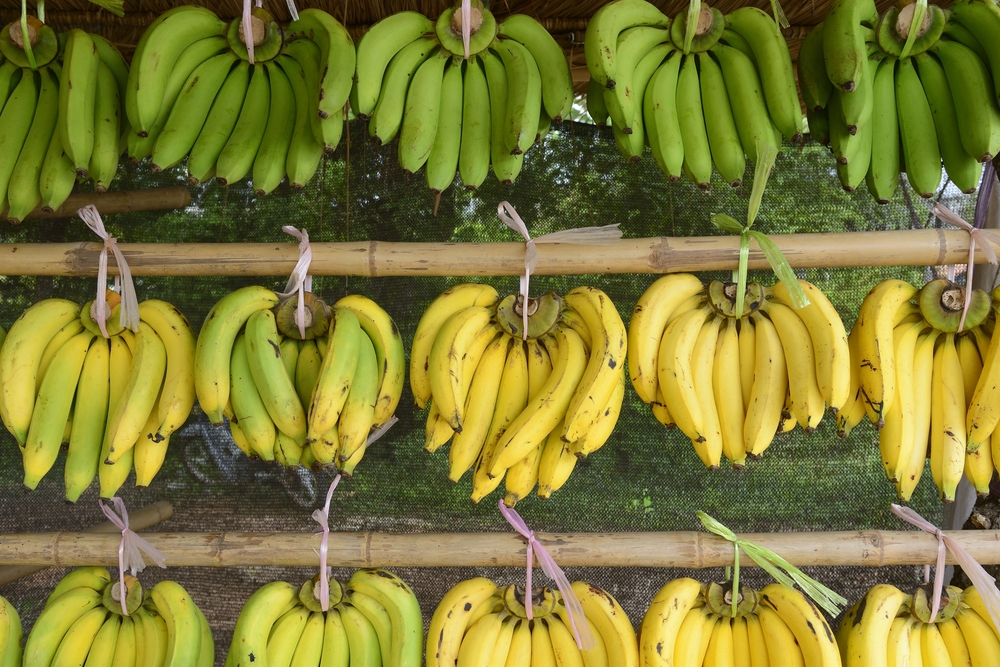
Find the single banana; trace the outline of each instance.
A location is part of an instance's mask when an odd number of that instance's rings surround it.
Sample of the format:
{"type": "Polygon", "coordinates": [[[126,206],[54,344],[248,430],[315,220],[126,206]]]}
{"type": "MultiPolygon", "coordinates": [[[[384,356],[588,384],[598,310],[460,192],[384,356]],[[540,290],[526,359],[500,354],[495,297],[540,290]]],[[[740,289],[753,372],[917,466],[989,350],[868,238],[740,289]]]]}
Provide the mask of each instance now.
{"type": "Polygon", "coordinates": [[[705,109],[711,109],[711,113],[705,114],[705,122],[713,161],[717,170],[724,180],[733,187],[738,187],[742,182],[745,170],[745,158],[721,68],[709,53],[701,53],[697,55],[700,71],[700,81],[703,104],[705,109]]]}
{"type": "Polygon", "coordinates": [[[75,502],[85,489],[89,487],[97,474],[100,454],[106,425],[110,386],[110,354],[108,342],[102,338],[92,342],[85,358],[76,392],[74,422],[67,453],[64,476],[67,502],[75,502]]]}
{"type": "Polygon", "coordinates": [[[459,158],[459,174],[466,189],[473,190],[481,186],[489,172],[492,130],[491,119],[491,104],[486,76],[478,56],[471,56],[466,66],[463,83],[462,133],[459,158]]]}
{"type": "Polygon", "coordinates": [[[691,355],[691,363],[693,383],[703,422],[703,427],[700,432],[701,438],[692,440],[696,453],[708,470],[718,470],[723,452],[723,441],[719,416],[714,394],[713,381],[713,371],[719,332],[719,321],[717,317],[706,320],[697,336],[691,355]]]}
{"type": "Polygon", "coordinates": [[[435,609],[428,628],[425,660],[427,667],[450,667],[456,664],[463,638],[469,626],[469,618],[473,611],[483,603],[497,595],[499,590],[493,581],[482,577],[477,577],[460,582],[448,590],[435,609]]]}
{"type": "Polygon", "coordinates": [[[51,664],[62,640],[78,620],[100,605],[102,597],[100,593],[89,588],[81,587],[67,592],[43,610],[34,624],[26,640],[23,653],[24,665],[33,665],[46,666],[51,664]]]}
{"type": "Polygon", "coordinates": [[[263,585],[249,598],[243,607],[237,620],[226,663],[234,667],[254,667],[266,659],[269,632],[289,604],[298,600],[298,588],[287,583],[278,581],[263,585]]]}
{"type": "Polygon", "coordinates": [[[482,355],[469,389],[464,412],[465,418],[462,431],[456,434],[449,450],[449,481],[457,482],[479,457],[487,438],[496,406],[501,384],[503,371],[510,347],[519,344],[508,335],[493,338],[482,355]]]}
{"type": "Polygon", "coordinates": [[[742,391],[735,391],[734,387],[739,386],[741,365],[739,337],[736,321],[731,319],[724,323],[718,340],[712,378],[714,398],[717,408],[722,440],[722,452],[736,469],[745,467],[746,455],[744,447],[743,428],[745,417],[745,408],[742,391]]]}
{"type": "Polygon", "coordinates": [[[542,453],[547,435],[539,444],[522,459],[516,462],[507,469],[504,479],[506,492],[503,503],[508,507],[514,507],[518,501],[528,496],[537,484],[542,453]]]}
{"type": "Polygon", "coordinates": [[[443,324],[435,339],[428,358],[428,372],[434,398],[442,415],[456,433],[461,433],[466,395],[462,389],[467,380],[466,371],[472,373],[474,369],[466,369],[464,363],[469,349],[480,333],[490,322],[492,315],[488,308],[481,306],[471,306],[456,313],[443,324]]]}
{"type": "Polygon", "coordinates": [[[78,618],[69,628],[59,643],[51,662],[52,667],[62,667],[80,663],[90,652],[95,639],[109,613],[101,604],[95,608],[91,609],[78,618]]]}
{"type": "Polygon", "coordinates": [[[964,392],[964,380],[953,334],[947,334],[934,353],[934,374],[932,380],[932,405],[930,438],[931,470],[941,492],[942,501],[953,502],[955,491],[964,471],[966,443],[965,423],[966,403],[964,392]]]}
{"type": "Polygon", "coordinates": [[[320,66],[322,74],[319,85],[316,114],[322,119],[332,118],[339,119],[342,115],[351,90],[356,60],[356,55],[353,41],[345,27],[328,13],[316,8],[309,8],[299,12],[299,18],[288,26],[288,34],[295,38],[308,38],[320,47],[320,66]]]}
{"type": "Polygon", "coordinates": [[[587,66],[592,78],[605,87],[611,89],[615,88],[618,75],[617,60],[617,42],[621,32],[630,27],[647,25],[667,27],[671,24],[669,19],[651,4],[642,0],[615,0],[604,5],[593,15],[588,23],[585,39],[585,53],[587,66]]]}
{"type": "Polygon", "coordinates": [[[553,121],[558,123],[569,116],[573,101],[573,85],[570,67],[563,50],[547,30],[537,21],[531,17],[523,14],[513,14],[499,24],[499,34],[516,41],[525,47],[529,51],[539,70],[541,81],[541,96],[544,110],[553,121]]]}
{"type": "Polygon", "coordinates": [[[791,410],[798,422],[807,433],[813,432],[822,418],[825,408],[825,402],[818,383],[816,355],[809,331],[802,319],[789,307],[777,302],[768,302],[765,306],[765,312],[774,324],[781,340],[789,376],[789,392],[792,399],[791,410]]]}
{"type": "Polygon", "coordinates": [[[385,608],[389,615],[392,629],[391,652],[385,659],[390,667],[419,667],[423,653],[423,625],[420,607],[412,590],[406,582],[388,571],[379,569],[363,569],[355,571],[348,583],[349,589],[371,596],[385,608]]]}
{"type": "Polygon", "coordinates": [[[940,60],[947,77],[956,110],[960,110],[957,116],[962,145],[967,153],[980,162],[987,162],[1000,153],[1000,109],[995,102],[997,94],[990,79],[990,74],[985,65],[973,51],[961,44],[947,40],[941,40],[932,47],[932,51],[940,60]]]}
{"type": "Polygon", "coordinates": [[[864,61],[867,57],[863,22],[878,18],[877,10],[873,0],[835,0],[831,4],[824,22],[823,35],[823,50],[827,74],[833,85],[848,93],[855,90],[857,80],[861,75],[864,61]]]}
{"type": "Polygon", "coordinates": [[[658,166],[671,182],[679,180],[682,172],[684,157],[684,145],[678,118],[676,99],[677,85],[681,64],[684,58],[680,51],[674,51],[658,69],[648,83],[643,98],[643,118],[645,122],[645,128],[653,156],[658,166]]]}
{"type": "Polygon", "coordinates": [[[934,196],[940,181],[941,173],[941,155],[931,109],[913,64],[908,58],[898,63],[895,80],[897,110],[903,157],[906,167],[907,179],[916,192],[926,199],[934,196]]]}
{"type": "Polygon", "coordinates": [[[833,86],[826,73],[826,68],[823,43],[824,23],[820,22],[804,38],[801,46],[797,63],[797,74],[807,112],[814,112],[825,108],[833,90],[833,86]]]}
{"type": "Polygon", "coordinates": [[[696,56],[689,54],[685,58],[679,74],[676,97],[679,127],[684,140],[684,170],[693,183],[703,190],[710,189],[712,166],[712,157],[705,120],[696,56]]]}
{"type": "Polygon", "coordinates": [[[375,350],[368,336],[363,333],[359,338],[359,345],[357,365],[343,409],[340,414],[337,426],[340,442],[338,459],[342,465],[353,458],[356,452],[365,448],[366,440],[372,428],[378,393],[378,366],[375,350]]]}
{"type": "Polygon", "coordinates": [[[606,647],[610,664],[620,667],[637,667],[639,663],[638,642],[632,625],[624,611],[615,599],[606,591],[583,582],[572,583],[573,590],[579,599],[588,620],[592,622],[600,634],[606,647]]]}
{"type": "Polygon", "coordinates": [[[60,78],[59,99],[59,118],[57,125],[63,147],[80,177],[87,176],[94,146],[95,114],[95,102],[98,85],[99,58],[94,40],[84,30],[72,29],[67,33],[63,59],[63,72],[60,78]]]}
{"type": "Polygon", "coordinates": [[[791,667],[806,667],[806,663],[800,646],[797,645],[797,638],[780,616],[769,607],[762,605],[757,607],[757,615],[768,654],[774,662],[791,667]]]}
{"type": "Polygon", "coordinates": [[[513,183],[523,166],[523,153],[512,153],[507,146],[507,122],[508,98],[517,92],[510,89],[504,64],[500,57],[490,51],[485,51],[478,54],[485,70],[489,95],[491,122],[490,152],[492,169],[498,181],[505,184],[513,183]]]}
{"type": "Polygon", "coordinates": [[[611,435],[620,415],[625,391],[625,377],[623,372],[618,375],[618,381],[606,406],[599,413],[597,418],[591,427],[581,438],[571,443],[570,452],[578,458],[585,458],[602,447],[611,435]]]}
{"type": "Polygon", "coordinates": [[[291,143],[296,112],[294,92],[287,76],[277,63],[269,62],[266,66],[270,87],[270,106],[267,124],[263,133],[261,143],[253,164],[253,189],[258,196],[263,196],[273,191],[285,177],[287,158],[291,143]]]}
{"type": "Polygon", "coordinates": [[[265,664],[281,666],[290,665],[297,646],[311,614],[308,608],[301,606],[297,606],[284,614],[276,621],[268,633],[267,650],[265,664]]]}
{"type": "Polygon", "coordinates": [[[710,51],[718,60],[722,70],[741,143],[745,154],[751,162],[757,164],[759,147],[770,145],[780,151],[779,135],[771,120],[758,73],[749,57],[737,49],[718,43],[710,51]]]}
{"type": "Polygon", "coordinates": [[[434,23],[418,12],[409,11],[396,13],[380,21],[367,31],[357,45],[357,70],[355,74],[357,106],[354,112],[364,119],[373,113],[383,87],[383,77],[391,59],[403,48],[424,35],[434,31],[434,23]]]}
{"type": "Polygon", "coordinates": [[[278,430],[300,445],[306,441],[307,427],[306,414],[295,390],[293,382],[289,377],[280,355],[280,340],[276,326],[274,313],[270,310],[259,310],[248,318],[246,329],[246,353],[252,376],[268,413],[278,430]]]}
{"type": "Polygon", "coordinates": [[[761,602],[767,607],[774,610],[791,631],[803,655],[806,665],[815,665],[823,667],[833,667],[840,664],[838,646],[834,639],[832,630],[823,615],[810,600],[797,590],[778,584],[770,584],[761,590],[761,602]]]}
{"type": "Polygon", "coordinates": [[[203,126],[191,149],[188,159],[188,182],[192,185],[208,181],[215,173],[218,159],[230,138],[240,116],[246,97],[250,79],[250,65],[241,59],[229,72],[213,103],[203,126]]]}
{"type": "MultiPolygon", "coordinates": [[[[261,64],[253,67],[245,99],[237,121],[217,160],[216,167],[216,180],[223,185],[229,185],[241,180],[250,172],[262,144],[267,127],[271,107],[269,78],[266,66],[261,64]]],[[[288,111],[287,104],[282,104],[278,107],[284,112],[288,111]]],[[[278,130],[282,131],[287,124],[290,114],[278,130]]]]}
{"type": "Polygon", "coordinates": [[[887,58],[880,63],[875,73],[872,90],[873,101],[872,122],[872,142],[871,159],[867,176],[869,190],[879,203],[889,203],[898,185],[900,169],[900,146],[898,117],[896,112],[895,85],[895,59],[887,58]]]}
{"type": "Polygon", "coordinates": [[[645,667],[667,667],[674,665],[675,648],[679,638],[679,632],[689,611],[701,605],[701,582],[688,578],[677,578],[662,587],[649,605],[642,622],[639,635],[639,663],[645,667]]]}
{"type": "Polygon", "coordinates": [[[131,369],[121,398],[109,413],[102,454],[108,465],[118,462],[125,452],[131,450],[152,410],[156,409],[156,402],[164,377],[167,363],[165,346],[153,328],[140,321],[131,369]]]}
{"type": "Polygon", "coordinates": [[[6,218],[13,224],[18,224],[37,207],[41,200],[40,183],[40,173],[50,144],[56,131],[57,115],[59,111],[59,83],[50,68],[44,68],[38,74],[40,81],[38,100],[30,128],[10,177],[7,193],[9,208],[6,218]]]}
{"type": "Polygon", "coordinates": [[[678,316],[669,322],[663,334],[658,352],[657,369],[659,384],[666,405],[678,428],[694,442],[704,440],[703,432],[705,425],[700,402],[694,386],[694,373],[692,365],[692,353],[703,324],[709,315],[709,308],[703,307],[678,316]]]}
{"type": "Polygon", "coordinates": [[[31,74],[22,76],[0,113],[0,210],[7,208],[9,183],[24,144],[30,132],[37,104],[39,84],[35,76],[31,74]]]}
{"type": "Polygon", "coordinates": [[[434,143],[440,117],[442,99],[441,94],[444,69],[451,58],[450,53],[439,50],[417,68],[407,93],[400,135],[398,152],[400,164],[405,173],[417,173],[427,160],[434,143]]]}
{"type": "Polygon", "coordinates": [[[334,308],[329,332],[327,336],[327,349],[313,393],[312,402],[308,409],[308,439],[313,442],[332,430],[338,422],[349,393],[349,389],[356,372],[363,333],[358,318],[351,309],[344,308],[334,308]]]}
{"type": "Polygon", "coordinates": [[[389,62],[384,74],[382,89],[378,97],[378,102],[370,114],[368,128],[369,134],[378,144],[387,145],[397,136],[401,125],[410,84],[418,68],[429,58],[438,53],[438,41],[428,35],[415,40],[401,49],[389,62]]]}
{"type": "Polygon", "coordinates": [[[301,190],[311,180],[318,168],[324,152],[324,146],[313,130],[313,117],[308,111],[309,92],[304,69],[295,59],[288,56],[281,56],[276,60],[288,79],[294,96],[295,110],[294,125],[287,155],[287,159],[285,168],[290,186],[295,190],[301,190]]]}
{"type": "MultiPolygon", "coordinates": [[[[437,196],[451,185],[455,178],[460,158],[462,130],[462,115],[464,103],[462,69],[462,63],[453,59],[447,67],[442,81],[439,120],[433,145],[427,161],[426,178],[429,189],[437,196]]],[[[436,198],[435,211],[440,200],[436,198]]]]}
{"type": "Polygon", "coordinates": [[[746,420],[744,424],[744,443],[746,454],[758,457],[771,444],[780,420],[788,384],[788,378],[785,359],[779,334],[771,320],[756,312],[752,317],[755,328],[755,336],[754,379],[749,401],[746,408],[746,420]]]}
{"type": "Polygon", "coordinates": [[[260,310],[273,308],[279,300],[273,291],[262,287],[252,286],[239,289],[222,298],[210,311],[200,330],[195,349],[195,386],[199,404],[212,423],[218,425],[223,423],[223,410],[229,401],[230,387],[229,376],[231,351],[237,335],[252,314],[260,310]]]}

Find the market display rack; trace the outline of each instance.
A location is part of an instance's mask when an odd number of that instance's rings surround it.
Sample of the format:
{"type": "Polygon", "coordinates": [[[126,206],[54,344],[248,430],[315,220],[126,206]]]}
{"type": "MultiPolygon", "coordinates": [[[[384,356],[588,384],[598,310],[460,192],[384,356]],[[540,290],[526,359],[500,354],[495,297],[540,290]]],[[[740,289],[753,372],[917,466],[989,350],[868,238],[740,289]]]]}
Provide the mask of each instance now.
{"type": "MultiPolygon", "coordinates": [[[[516,276],[524,273],[525,243],[403,243],[370,241],[312,244],[313,258],[309,273],[319,276],[516,276]]],[[[622,240],[604,245],[538,243],[535,275],[662,273],[737,269],[739,258],[739,237],[722,235],[709,237],[662,237],[622,240]]],[[[346,567],[389,567],[524,566],[526,541],[514,533],[421,533],[335,532],[330,535],[328,564],[346,567]]],[[[925,229],[919,230],[772,235],[793,268],[885,266],[933,266],[968,262],[970,236],[962,230],[925,229]]],[[[561,566],[665,567],[700,568],[730,566],[734,559],[733,543],[704,532],[632,532],[628,533],[537,533],[537,537],[561,566]]],[[[739,536],[773,551],[796,566],[873,566],[934,564],[938,553],[938,538],[922,531],[858,531],[759,533],[739,536]]],[[[290,274],[298,258],[297,243],[233,243],[217,244],[121,243],[120,247],[134,276],[270,276],[290,274]]],[[[160,533],[144,533],[146,539],[165,554],[170,566],[315,566],[319,535],[308,533],[160,533]]],[[[116,565],[119,537],[109,523],[92,531],[0,535],[0,585],[49,566],[116,565]]],[[[100,243],[0,244],[0,275],[97,276],[100,243]]],[[[158,191],[79,196],[63,207],[70,211],[92,202],[104,213],[179,208],[190,203],[186,188],[165,188],[158,191]]],[[[945,531],[981,564],[1000,564],[1000,530],[945,531]]],[[[166,519],[174,510],[165,502],[132,514],[131,525],[140,531],[166,519]]],[[[750,269],[769,268],[766,259],[754,243],[749,258],[750,269]]],[[[985,264],[986,256],[978,250],[974,261],[985,264]]],[[[745,554],[740,564],[755,565],[745,554]]],[[[108,271],[114,276],[118,268],[111,262],[108,271]]]]}

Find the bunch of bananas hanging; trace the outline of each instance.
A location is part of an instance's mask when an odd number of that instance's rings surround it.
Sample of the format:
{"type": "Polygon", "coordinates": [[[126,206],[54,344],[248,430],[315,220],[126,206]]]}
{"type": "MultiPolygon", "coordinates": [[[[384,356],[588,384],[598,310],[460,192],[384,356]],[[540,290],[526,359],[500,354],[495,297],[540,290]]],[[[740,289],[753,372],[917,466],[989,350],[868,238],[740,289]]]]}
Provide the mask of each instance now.
{"type": "Polygon", "coordinates": [[[850,336],[851,356],[851,399],[838,416],[838,430],[845,435],[867,415],[879,430],[880,451],[887,478],[895,483],[900,500],[908,502],[923,473],[925,458],[930,458],[932,476],[944,501],[951,502],[963,473],[981,494],[988,494],[995,463],[1000,460],[1000,433],[994,429],[1000,420],[997,392],[1000,373],[1000,338],[994,335],[995,320],[990,294],[974,289],[963,329],[959,331],[967,289],[940,278],[918,289],[902,280],[887,280],[875,286],[865,298],[850,336]]]}
{"type": "Polygon", "coordinates": [[[320,587],[317,577],[297,587],[285,582],[272,582],[258,589],[245,604],[238,618],[226,663],[235,667],[251,667],[258,664],[315,667],[334,665],[361,667],[420,667],[423,644],[423,623],[420,607],[409,585],[390,571],[378,569],[357,570],[345,586],[330,580],[328,612],[323,612],[319,597],[320,587]]]}
{"type": "Polygon", "coordinates": [[[701,188],[709,189],[713,164],[723,179],[735,187],[741,185],[747,159],[756,163],[759,151],[769,144],[780,150],[782,136],[795,143],[802,139],[802,119],[788,47],[775,21],[759,8],[745,7],[726,15],[702,3],[697,24],[688,30],[688,13],[681,13],[672,22],[646,0],[614,0],[597,11],[588,24],[585,43],[587,64],[591,77],[587,98],[589,115],[601,126],[610,116],[616,142],[622,154],[635,162],[640,159],[647,143],[659,168],[673,182],[684,174],[701,188]]]}
{"type": "Polygon", "coordinates": [[[709,469],[718,469],[723,453],[737,469],[744,467],[747,457],[759,458],[778,433],[790,431],[797,423],[809,434],[818,426],[827,408],[837,412],[849,398],[851,366],[846,330],[835,308],[818,288],[802,279],[798,282],[810,304],[796,310],[786,287],[780,282],[769,288],[751,282],[746,288],[744,313],[736,313],[736,284],[713,281],[706,287],[692,274],[672,274],[656,280],[638,300],[629,325],[628,356],[630,379],[640,398],[650,405],[656,418],[668,428],[678,427],[691,441],[699,458],[709,469]]]}
{"type": "Polygon", "coordinates": [[[706,584],[687,577],[670,581],[658,592],[643,618],[639,647],[641,664],[653,667],[672,665],[712,666],[719,665],[800,665],[804,667],[840,667],[841,662],[833,632],[822,613],[799,591],[780,584],[770,584],[758,592],[743,585],[738,592],[733,590],[732,582],[706,584]],[[731,602],[734,595],[737,599],[735,614],[731,602]]]}
{"type": "Polygon", "coordinates": [[[24,647],[24,665],[147,665],[151,667],[170,667],[174,665],[193,667],[211,667],[214,663],[214,641],[207,620],[185,589],[173,581],[162,581],[147,592],[134,577],[125,574],[127,616],[123,614],[120,583],[112,580],[108,570],[98,567],[83,567],[69,572],[55,587],[29,634],[24,647]]]}
{"type": "Polygon", "coordinates": [[[552,121],[559,122],[569,115],[573,101],[573,87],[569,64],[562,49],[540,23],[525,15],[512,15],[499,24],[480,0],[473,0],[471,11],[469,60],[464,60],[462,11],[455,6],[442,13],[436,23],[416,12],[401,12],[375,24],[358,43],[355,81],[351,106],[360,117],[369,119],[369,132],[378,144],[387,144],[399,136],[399,162],[405,173],[417,173],[425,164],[428,188],[438,195],[452,184],[457,170],[466,189],[476,189],[483,183],[491,167],[499,182],[513,183],[522,167],[525,152],[546,135],[552,121]]]}
{"type": "Polygon", "coordinates": [[[578,458],[584,458],[604,445],[617,422],[623,400],[626,333],[623,322],[607,295],[593,287],[576,287],[563,298],[553,293],[528,301],[527,333],[524,337],[523,297],[512,294],[501,300],[492,286],[472,283],[456,285],[432,301],[418,323],[411,350],[410,385],[419,409],[431,404],[426,424],[425,451],[432,453],[451,440],[448,478],[456,483],[473,464],[472,500],[478,502],[505,481],[508,507],[527,496],[538,485],[538,497],[547,498],[567,481],[578,458]]]}
{"type": "Polygon", "coordinates": [[[286,176],[292,189],[301,189],[313,177],[324,154],[334,152],[343,133],[344,111],[354,69],[354,45],[345,28],[331,16],[318,9],[305,9],[284,33],[270,14],[258,6],[251,14],[255,64],[250,64],[241,18],[226,24],[207,8],[183,4],[164,13],[147,29],[136,48],[125,97],[126,113],[134,131],[128,137],[128,151],[134,162],[150,156],[154,173],[175,166],[187,157],[188,181],[193,185],[215,178],[222,185],[234,184],[252,173],[253,190],[262,196],[274,190],[286,176]]]}
{"type": "Polygon", "coordinates": [[[898,665],[971,665],[975,667],[1000,664],[1000,635],[979,592],[973,586],[963,590],[953,586],[944,588],[939,612],[932,618],[931,585],[920,586],[910,596],[891,585],[881,584],[875,586],[843,616],[836,634],[844,667],[858,667],[877,664],[898,665]]]}
{"type": "Polygon", "coordinates": [[[11,328],[0,350],[0,417],[21,448],[25,487],[33,490],[55,462],[63,445],[68,445],[64,477],[67,501],[75,502],[98,475],[101,497],[113,497],[134,467],[137,487],[147,487],[162,465],[171,435],[186,421],[194,402],[194,335],[184,316],[169,303],[150,299],[139,304],[140,322],[136,333],[119,325],[119,295],[109,290],[105,318],[109,338],[105,340],[97,321],[96,300],[80,305],[64,299],[48,298],[27,309],[11,328]]]}
{"type": "Polygon", "coordinates": [[[22,650],[22,626],[17,610],[4,598],[0,595],[0,664],[4,667],[17,667],[21,666],[22,650]]]}
{"type": "Polygon", "coordinates": [[[394,412],[402,391],[405,362],[401,337],[392,318],[373,301],[358,295],[346,296],[331,307],[311,293],[304,293],[304,329],[301,333],[295,321],[299,298],[295,294],[282,300],[268,288],[253,286],[239,289],[220,300],[209,313],[199,335],[195,353],[195,385],[200,405],[213,424],[220,425],[226,416],[235,444],[250,457],[310,468],[335,464],[343,474],[350,475],[363,456],[369,432],[387,422],[394,412]]]}
{"type": "Polygon", "coordinates": [[[901,0],[880,17],[872,0],[834,0],[824,23],[819,24],[804,40],[798,64],[799,79],[813,135],[831,147],[843,187],[851,192],[864,181],[877,202],[888,204],[897,188],[900,172],[905,170],[909,184],[921,197],[933,198],[941,181],[942,161],[950,180],[965,193],[975,192],[985,163],[1000,153],[1000,112],[996,84],[1000,84],[1000,9],[990,0],[965,0],[947,10],[932,4],[927,7],[922,20],[915,20],[919,5],[901,0]]]}
{"type": "Polygon", "coordinates": [[[554,667],[558,665],[636,667],[639,663],[636,635],[624,610],[609,593],[584,582],[573,582],[572,588],[582,605],[586,621],[596,642],[594,648],[582,652],[576,642],[566,604],[559,591],[548,587],[534,588],[528,600],[523,586],[511,585],[501,588],[487,578],[474,578],[458,583],[447,592],[435,610],[429,625],[426,658],[426,667],[487,667],[491,665],[533,665],[537,667],[554,667]],[[526,604],[532,605],[532,621],[527,619],[526,604]]]}
{"type": "Polygon", "coordinates": [[[59,35],[33,17],[28,18],[28,32],[35,68],[28,58],[19,21],[0,28],[0,197],[0,212],[9,205],[8,220],[18,224],[39,205],[48,212],[58,209],[68,197],[77,181],[92,180],[97,193],[105,193],[115,175],[129,128],[120,113],[128,75],[128,68],[120,52],[104,38],[75,29],[59,35]]]}

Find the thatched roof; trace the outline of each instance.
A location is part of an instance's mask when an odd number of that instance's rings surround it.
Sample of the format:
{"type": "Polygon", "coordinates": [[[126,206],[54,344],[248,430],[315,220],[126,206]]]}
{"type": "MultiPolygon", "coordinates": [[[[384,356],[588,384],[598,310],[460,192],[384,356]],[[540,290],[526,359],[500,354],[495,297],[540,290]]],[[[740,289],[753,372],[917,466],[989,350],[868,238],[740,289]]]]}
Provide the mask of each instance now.
{"type": "MultiPolygon", "coordinates": [[[[45,7],[47,23],[58,30],[80,27],[107,37],[129,57],[144,28],[161,12],[180,3],[173,0],[125,0],[125,17],[121,18],[98,8],[87,0],[48,0],[45,7]]],[[[514,13],[528,14],[541,21],[563,46],[570,58],[574,71],[574,79],[580,84],[589,78],[583,57],[582,43],[588,19],[607,0],[494,0],[487,3],[499,19],[514,13]]],[[[318,7],[326,10],[343,22],[357,39],[374,22],[399,11],[414,10],[434,18],[454,3],[448,0],[371,0],[364,2],[345,0],[299,0],[298,7],[318,7]]],[[[782,5],[791,25],[785,32],[794,60],[802,38],[823,19],[831,0],[783,0],[782,5]]],[[[191,0],[190,4],[209,6],[223,18],[233,19],[241,13],[241,0],[191,0]]],[[[725,13],[746,5],[753,5],[770,12],[770,0],[716,0],[712,5],[725,13]]],[[[0,22],[6,23],[20,17],[20,0],[0,0],[0,22]]],[[[688,0],[651,0],[672,18],[687,8],[688,0]]],[[[290,19],[284,0],[268,0],[264,6],[283,23],[290,19]]],[[[884,12],[895,0],[877,0],[878,9],[884,12]]],[[[939,0],[936,4],[949,7],[953,0],[939,0]]]]}

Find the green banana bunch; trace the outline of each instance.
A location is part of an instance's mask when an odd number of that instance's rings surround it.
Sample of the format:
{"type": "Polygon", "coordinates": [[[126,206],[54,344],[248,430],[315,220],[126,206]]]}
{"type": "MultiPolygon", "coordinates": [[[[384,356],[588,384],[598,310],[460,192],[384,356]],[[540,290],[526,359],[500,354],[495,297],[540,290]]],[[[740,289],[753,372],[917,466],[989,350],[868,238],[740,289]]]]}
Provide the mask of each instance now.
{"type": "Polygon", "coordinates": [[[924,198],[934,197],[941,181],[942,165],[950,180],[964,193],[974,193],[981,177],[982,164],[1000,154],[1000,107],[997,103],[995,69],[1000,60],[995,44],[1000,34],[1000,11],[991,3],[978,0],[958,3],[952,12],[930,4],[917,26],[915,3],[892,7],[879,17],[870,0],[838,0],[832,4],[828,19],[809,34],[799,55],[799,79],[815,137],[830,142],[845,189],[851,190],[859,184],[863,169],[868,188],[877,201],[888,204],[894,194],[904,164],[908,183],[924,198]]]}
{"type": "Polygon", "coordinates": [[[74,503],[99,475],[102,497],[112,497],[135,465],[137,486],[147,486],[162,465],[171,434],[184,423],[194,404],[194,336],[185,318],[172,305],[156,300],[141,302],[139,332],[124,330],[118,322],[119,295],[109,290],[107,304],[112,308],[105,324],[111,339],[105,339],[95,319],[94,300],[81,306],[59,299],[48,299],[30,307],[12,327],[0,353],[0,377],[6,378],[0,411],[8,428],[21,443],[25,487],[33,489],[50,470],[64,445],[68,445],[65,469],[66,500],[74,503]],[[30,374],[14,372],[27,367],[34,371],[30,374]]]}
{"type": "MultiPolygon", "coordinates": [[[[11,42],[0,48],[6,55],[0,71],[0,210],[9,207],[7,215],[9,222],[18,224],[40,205],[46,212],[58,209],[70,194],[77,179],[91,178],[98,193],[106,192],[115,175],[128,122],[122,120],[121,99],[128,73],[124,59],[114,46],[101,37],[74,28],[58,38],[66,45],[48,54],[48,36],[56,37],[51,29],[38,23],[33,48],[39,68],[36,72],[18,65],[25,55],[11,42]]],[[[8,35],[6,27],[0,33],[8,35]]]]}
{"type": "Polygon", "coordinates": [[[199,402],[213,423],[221,424],[226,416],[235,443],[250,457],[278,461],[287,466],[317,467],[334,465],[350,476],[364,455],[366,442],[372,430],[386,423],[394,413],[402,391],[405,365],[401,335],[389,315],[370,299],[357,295],[345,297],[331,308],[310,292],[304,295],[306,322],[304,340],[295,321],[297,296],[282,298],[262,287],[247,287],[228,295],[214,306],[194,346],[195,386],[199,402]]]}
{"type": "Polygon", "coordinates": [[[340,140],[344,123],[344,109],[355,67],[353,42],[341,24],[321,10],[305,9],[284,33],[269,12],[257,7],[250,12],[255,38],[253,63],[245,43],[241,18],[225,25],[209,9],[179,7],[166,12],[151,25],[138,44],[135,59],[137,65],[125,87],[124,106],[134,131],[128,133],[128,151],[134,162],[151,156],[154,172],[171,168],[187,157],[188,181],[193,186],[215,178],[224,186],[252,176],[254,192],[262,196],[274,191],[287,176],[291,188],[301,190],[314,176],[324,153],[333,154],[340,140]],[[177,35],[167,31],[168,25],[179,27],[177,35]],[[156,90],[137,91],[144,84],[156,90]]]}
{"type": "Polygon", "coordinates": [[[357,570],[346,585],[330,579],[327,611],[323,611],[318,576],[306,581],[298,588],[286,582],[272,582],[261,587],[248,600],[239,614],[226,663],[237,667],[251,667],[259,663],[290,665],[354,665],[360,667],[409,667],[420,663],[423,650],[423,625],[419,605],[410,587],[394,574],[385,570],[357,570]]]}
{"type": "Polygon", "coordinates": [[[517,294],[501,299],[491,287],[470,283],[452,287],[429,305],[418,323],[411,352],[410,385],[419,407],[428,405],[426,450],[431,454],[450,440],[448,478],[455,483],[473,466],[472,499],[478,502],[506,479],[505,503],[512,506],[538,486],[541,497],[546,497],[566,483],[576,458],[584,458],[604,445],[616,424],[624,394],[625,328],[604,292],[590,287],[575,288],[563,298],[553,293],[531,300],[535,307],[529,318],[526,337],[517,294]]]}
{"type": "Polygon", "coordinates": [[[535,18],[514,14],[499,24],[478,0],[472,3],[470,58],[463,59],[461,12],[452,7],[445,11],[435,24],[417,12],[400,12],[374,25],[358,43],[355,80],[352,96],[356,113],[369,120],[369,134],[383,146],[399,136],[399,160],[403,170],[413,174],[426,165],[427,185],[436,198],[435,212],[442,193],[453,183],[457,171],[466,189],[476,189],[483,183],[491,166],[499,181],[512,183],[520,170],[525,152],[543,138],[552,120],[559,122],[570,113],[573,98],[570,66],[560,46],[535,18]]]}
{"type": "Polygon", "coordinates": [[[759,146],[772,145],[780,149],[782,136],[793,142],[801,141],[803,124],[788,46],[772,18],[757,8],[743,8],[724,16],[718,9],[702,6],[698,22],[689,28],[687,13],[681,13],[671,22],[646,0],[618,0],[605,5],[589,22],[585,46],[591,78],[587,100],[589,112],[600,126],[610,117],[614,137],[623,155],[631,161],[640,161],[648,144],[659,168],[671,182],[679,179],[682,173],[704,190],[710,187],[713,167],[734,188],[742,183],[746,161],[757,162],[759,146]]]}
{"type": "MultiPolygon", "coordinates": [[[[120,581],[112,581],[107,569],[94,567],[73,569],[57,585],[28,636],[24,648],[24,664],[41,665],[89,664],[94,665],[130,664],[152,667],[211,667],[214,662],[214,642],[206,619],[187,591],[173,581],[162,581],[147,592],[133,576],[125,575],[125,616],[120,598],[120,581]]],[[[0,666],[15,667],[9,656],[20,653],[20,626],[14,612],[9,629],[4,627],[4,605],[0,605],[0,627],[4,639],[9,638],[6,652],[0,638],[0,666]]]]}

